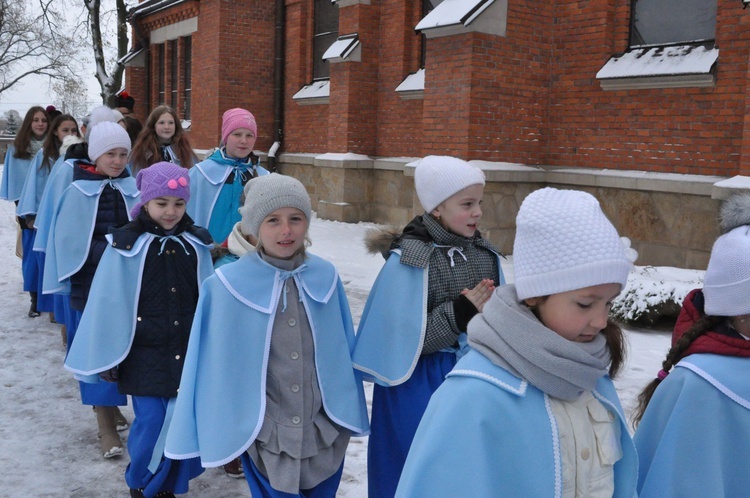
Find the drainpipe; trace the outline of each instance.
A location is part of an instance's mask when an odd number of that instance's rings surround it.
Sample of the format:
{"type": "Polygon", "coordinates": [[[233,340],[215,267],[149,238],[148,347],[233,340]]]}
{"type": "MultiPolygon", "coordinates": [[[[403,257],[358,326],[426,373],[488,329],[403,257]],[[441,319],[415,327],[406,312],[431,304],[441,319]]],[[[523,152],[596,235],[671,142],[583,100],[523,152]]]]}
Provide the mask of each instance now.
{"type": "Polygon", "coordinates": [[[268,170],[274,173],[277,169],[277,164],[276,155],[280,147],[283,136],[283,107],[284,103],[283,98],[284,70],[284,40],[285,0],[276,0],[275,4],[276,16],[274,53],[274,90],[273,103],[274,107],[273,138],[274,142],[268,153],[268,170]]]}

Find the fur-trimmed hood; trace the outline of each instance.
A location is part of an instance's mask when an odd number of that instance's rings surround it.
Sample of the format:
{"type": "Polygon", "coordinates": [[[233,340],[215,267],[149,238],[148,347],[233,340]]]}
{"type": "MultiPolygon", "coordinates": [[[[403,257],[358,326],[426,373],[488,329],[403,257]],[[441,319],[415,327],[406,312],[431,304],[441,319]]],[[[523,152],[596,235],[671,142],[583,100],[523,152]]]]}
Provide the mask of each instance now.
{"type": "Polygon", "coordinates": [[[365,233],[364,242],[366,248],[369,254],[381,254],[385,258],[386,258],[394,242],[398,240],[402,232],[401,228],[391,225],[388,226],[368,229],[365,233]]]}
{"type": "Polygon", "coordinates": [[[740,193],[732,196],[722,205],[720,215],[722,233],[726,233],[740,226],[746,225],[750,225],[750,193],[740,193]]]}

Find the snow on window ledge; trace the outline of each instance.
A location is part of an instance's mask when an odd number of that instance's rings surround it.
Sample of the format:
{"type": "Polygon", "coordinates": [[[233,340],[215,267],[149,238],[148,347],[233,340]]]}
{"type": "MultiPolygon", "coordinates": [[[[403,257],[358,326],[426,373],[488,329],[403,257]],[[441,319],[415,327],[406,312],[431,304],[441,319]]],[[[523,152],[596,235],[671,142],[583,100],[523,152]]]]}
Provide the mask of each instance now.
{"type": "Polygon", "coordinates": [[[358,38],[358,33],[341,36],[329,47],[323,55],[321,59],[326,60],[330,63],[344,62],[346,60],[360,62],[361,60],[361,44],[358,38]]]}
{"type": "Polygon", "coordinates": [[[369,5],[371,4],[370,0],[331,0],[333,4],[334,3],[338,4],[339,8],[346,7],[353,5],[357,5],[360,4],[365,5],[369,5]]]}
{"type": "Polygon", "coordinates": [[[309,85],[305,86],[296,93],[292,98],[298,105],[310,105],[329,104],[330,87],[330,80],[324,80],[316,81],[309,85]]]}
{"type": "Polygon", "coordinates": [[[402,100],[415,100],[424,98],[425,78],[425,69],[422,68],[414,73],[409,74],[395,90],[399,95],[402,100]]]}
{"type": "Polygon", "coordinates": [[[507,20],[507,0],[444,0],[420,21],[415,28],[416,31],[421,31],[428,39],[447,36],[469,32],[477,32],[505,36],[507,20]]]}
{"type": "Polygon", "coordinates": [[[703,45],[688,44],[683,45],[637,48],[632,49],[621,55],[611,57],[596,75],[602,89],[607,90],[699,87],[710,87],[715,85],[714,67],[719,55],[719,48],[703,45]]]}

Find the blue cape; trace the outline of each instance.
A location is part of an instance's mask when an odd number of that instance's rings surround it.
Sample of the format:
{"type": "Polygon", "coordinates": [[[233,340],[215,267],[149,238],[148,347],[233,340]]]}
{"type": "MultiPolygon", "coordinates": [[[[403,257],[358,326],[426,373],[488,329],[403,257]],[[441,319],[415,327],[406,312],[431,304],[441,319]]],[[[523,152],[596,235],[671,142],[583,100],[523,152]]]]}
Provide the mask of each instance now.
{"type": "Polygon", "coordinates": [[[16,210],[17,215],[21,217],[31,214],[32,215],[36,214],[40,200],[50,172],[47,168],[40,168],[43,157],[44,151],[40,149],[32,160],[21,192],[16,210]]]}
{"type": "MultiPolygon", "coordinates": [[[[96,384],[100,379],[97,374],[119,365],[128,356],[135,333],[137,312],[144,266],[149,245],[159,236],[147,232],[141,235],[130,250],[117,249],[111,245],[107,246],[97,269],[91,288],[90,296],[76,332],[76,337],[72,344],[65,361],[65,368],[75,373],[78,380],[96,384]]],[[[207,245],[191,234],[185,233],[178,236],[188,243],[185,248],[196,251],[198,257],[197,276],[199,284],[213,273],[210,251],[211,244],[207,245]]],[[[108,234],[107,239],[112,244],[112,236],[108,234]]]]}
{"type": "MultiPolygon", "coordinates": [[[[263,423],[266,397],[266,375],[270,344],[276,310],[283,287],[279,270],[265,262],[254,251],[219,269],[202,284],[174,413],[166,440],[165,456],[174,459],[185,459],[200,456],[203,467],[215,467],[228,462],[240,455],[253,443],[263,423]]],[[[350,311],[342,284],[333,265],[317,256],[311,255],[305,262],[307,268],[294,276],[301,300],[307,312],[314,340],[316,369],[325,411],[332,421],[358,435],[369,433],[369,426],[361,377],[352,367],[350,354],[354,340],[350,311]]]]}
{"type": "Polygon", "coordinates": [[[634,435],[634,440],[638,451],[640,466],[638,489],[641,497],[695,497],[722,496],[726,497],[747,496],[750,489],[750,475],[747,471],[747,458],[750,452],[750,359],[710,354],[693,354],[681,360],[657,388],[634,435]]]}
{"type": "MultiPolygon", "coordinates": [[[[197,225],[208,228],[213,210],[223,185],[233,168],[210,159],[206,159],[189,170],[191,194],[187,206],[187,212],[197,225]]],[[[261,176],[270,173],[259,165],[256,169],[257,175],[261,176]]],[[[217,243],[224,242],[217,239],[217,243]]]]}
{"type": "MultiPolygon", "coordinates": [[[[393,386],[401,384],[410,378],[422,351],[427,321],[427,289],[429,268],[420,268],[400,263],[400,250],[394,250],[390,255],[380,272],[371,290],[358,327],[356,347],[353,356],[355,367],[367,375],[369,379],[385,386],[393,386]]],[[[501,285],[505,283],[498,254],[498,269],[501,285]]],[[[461,334],[459,342],[464,342],[465,334],[461,334]]]]}
{"type": "Polygon", "coordinates": [[[14,145],[9,145],[6,151],[1,183],[0,184],[0,199],[12,201],[17,201],[20,197],[32,159],[19,159],[14,157],[15,149],[14,145]]]}
{"type": "Polygon", "coordinates": [[[54,164],[46,183],[42,196],[39,202],[35,224],[37,232],[33,248],[34,251],[45,252],[48,240],[48,236],[52,221],[60,199],[63,193],[72,182],[73,178],[74,160],[66,161],[62,156],[54,164]]]}
{"type": "Polygon", "coordinates": [[[140,199],[140,194],[132,177],[128,177],[118,179],[104,179],[100,181],[78,180],[72,183],[64,192],[50,223],[47,245],[43,281],[43,293],[69,293],[69,278],[80,270],[87,258],[90,249],[100,196],[106,185],[111,183],[121,194],[126,204],[129,218],[130,211],[140,199]]]}
{"type": "MultiPolygon", "coordinates": [[[[476,350],[472,350],[458,362],[445,381],[433,395],[417,431],[401,475],[396,497],[553,497],[562,497],[562,466],[556,420],[549,407],[548,396],[538,389],[496,365],[476,350]]],[[[627,429],[625,418],[612,382],[607,376],[597,382],[593,395],[611,412],[616,413],[620,424],[623,456],[614,466],[615,478],[614,497],[631,498],[635,495],[637,467],[636,451],[627,429]]]]}

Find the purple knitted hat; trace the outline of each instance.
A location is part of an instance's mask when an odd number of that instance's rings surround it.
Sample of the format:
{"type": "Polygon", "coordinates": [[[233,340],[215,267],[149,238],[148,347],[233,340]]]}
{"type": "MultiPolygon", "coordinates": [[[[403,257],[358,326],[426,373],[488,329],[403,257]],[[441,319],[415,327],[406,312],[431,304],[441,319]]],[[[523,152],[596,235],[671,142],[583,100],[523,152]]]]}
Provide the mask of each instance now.
{"type": "Polygon", "coordinates": [[[137,187],[140,191],[140,201],[131,209],[131,217],[136,218],[142,206],[151,200],[158,197],[171,196],[183,199],[187,202],[190,198],[189,177],[187,169],[172,163],[166,162],[159,162],[138,172],[136,179],[136,183],[137,187]]]}
{"type": "Polygon", "coordinates": [[[228,109],[223,115],[222,122],[221,144],[226,144],[227,137],[235,130],[239,128],[246,128],[252,131],[257,139],[257,126],[256,121],[252,113],[244,109],[238,108],[228,109]]]}

